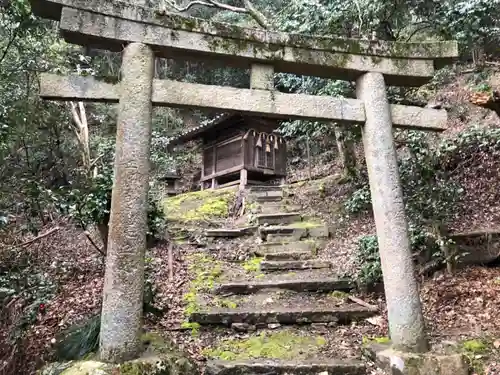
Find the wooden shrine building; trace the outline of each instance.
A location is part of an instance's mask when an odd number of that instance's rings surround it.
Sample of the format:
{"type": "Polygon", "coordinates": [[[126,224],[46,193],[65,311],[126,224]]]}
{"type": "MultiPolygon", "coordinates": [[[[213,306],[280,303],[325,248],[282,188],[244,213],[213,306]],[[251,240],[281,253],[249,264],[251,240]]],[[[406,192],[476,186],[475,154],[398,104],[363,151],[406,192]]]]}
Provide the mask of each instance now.
{"type": "Polygon", "coordinates": [[[211,121],[189,130],[171,141],[170,146],[178,145],[193,140],[202,139],[202,164],[200,184],[202,189],[240,185],[240,188],[244,188],[248,185],[260,185],[269,183],[274,180],[284,180],[286,176],[286,169],[287,153],[285,139],[274,132],[279,125],[279,120],[238,114],[227,114],[218,117],[211,121]]]}

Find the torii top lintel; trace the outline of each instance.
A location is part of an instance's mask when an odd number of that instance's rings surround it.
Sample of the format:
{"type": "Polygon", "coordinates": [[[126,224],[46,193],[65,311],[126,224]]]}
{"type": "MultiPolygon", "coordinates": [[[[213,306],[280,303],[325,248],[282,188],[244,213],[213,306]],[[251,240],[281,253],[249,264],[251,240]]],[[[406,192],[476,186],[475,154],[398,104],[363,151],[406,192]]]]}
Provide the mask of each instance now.
{"type": "Polygon", "coordinates": [[[324,37],[285,33],[240,27],[228,24],[213,22],[172,13],[161,15],[154,9],[138,5],[132,1],[100,0],[29,0],[36,15],[59,21],[62,34],[67,42],[115,51],[121,51],[125,43],[140,42],[150,45],[158,56],[174,58],[219,59],[230,65],[247,67],[254,63],[266,63],[274,66],[277,71],[347,80],[351,80],[368,71],[383,73],[388,85],[420,86],[432,78],[435,66],[448,63],[458,55],[457,43],[453,41],[407,43],[324,37]]]}

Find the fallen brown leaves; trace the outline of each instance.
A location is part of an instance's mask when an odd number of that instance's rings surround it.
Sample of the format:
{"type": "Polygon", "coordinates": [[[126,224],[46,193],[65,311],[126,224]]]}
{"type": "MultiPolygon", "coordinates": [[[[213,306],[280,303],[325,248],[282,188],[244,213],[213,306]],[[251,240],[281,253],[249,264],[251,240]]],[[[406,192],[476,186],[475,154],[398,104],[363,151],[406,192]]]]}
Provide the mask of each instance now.
{"type": "Polygon", "coordinates": [[[453,276],[441,275],[425,282],[422,288],[421,293],[425,313],[431,332],[442,336],[466,334],[464,335],[487,333],[500,333],[500,268],[490,268],[473,267],[460,270],[453,276]]]}

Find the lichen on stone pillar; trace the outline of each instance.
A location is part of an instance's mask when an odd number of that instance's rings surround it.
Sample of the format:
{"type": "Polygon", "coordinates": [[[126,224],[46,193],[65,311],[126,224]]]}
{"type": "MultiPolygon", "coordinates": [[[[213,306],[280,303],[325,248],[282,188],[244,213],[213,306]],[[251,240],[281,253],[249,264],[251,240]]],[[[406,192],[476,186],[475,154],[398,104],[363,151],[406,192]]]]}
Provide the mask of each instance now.
{"type": "Polygon", "coordinates": [[[109,362],[120,362],[132,359],[139,355],[142,349],[140,338],[143,323],[142,319],[144,276],[144,256],[146,245],[147,221],[147,201],[149,182],[152,106],[152,85],[154,70],[154,54],[149,46],[139,43],[132,43],[126,47],[123,54],[122,73],[118,111],[116,144],[114,170],[114,183],[112,195],[103,297],[100,338],[100,359],[109,362]]]}
{"type": "Polygon", "coordinates": [[[366,122],[362,129],[362,134],[369,179],[372,203],[376,226],[388,312],[390,335],[394,348],[405,351],[422,352],[428,350],[421,304],[419,296],[410,247],[407,220],[405,214],[402,190],[398,167],[396,150],[394,144],[391,114],[383,75],[379,73],[367,73],[356,80],[357,97],[365,103],[366,122]]]}
{"type": "Polygon", "coordinates": [[[252,64],[251,68],[250,87],[253,89],[270,90],[268,91],[274,90],[274,68],[272,65],[258,64],[252,64]]]}

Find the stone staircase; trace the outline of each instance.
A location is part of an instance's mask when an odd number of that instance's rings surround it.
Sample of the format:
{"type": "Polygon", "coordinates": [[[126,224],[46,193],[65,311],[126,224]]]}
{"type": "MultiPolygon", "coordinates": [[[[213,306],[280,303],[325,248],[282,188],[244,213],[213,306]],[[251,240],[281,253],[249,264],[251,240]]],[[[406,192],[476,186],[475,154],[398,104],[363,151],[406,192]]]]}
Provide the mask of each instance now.
{"type": "MultiPolygon", "coordinates": [[[[320,326],[331,332],[336,330],[339,325],[345,325],[377,314],[376,309],[349,302],[341,297],[355,288],[352,281],[336,277],[331,273],[329,261],[318,259],[318,253],[329,236],[328,226],[312,218],[306,218],[301,215],[300,208],[288,202],[282,189],[278,187],[251,187],[247,198],[255,206],[260,206],[256,219],[258,226],[257,234],[263,242],[249,252],[261,258],[258,277],[231,277],[214,286],[213,294],[219,298],[224,298],[228,307],[202,308],[190,315],[190,320],[203,326],[224,327],[249,334],[271,329],[277,331],[293,327],[301,337],[313,336],[311,328],[320,326]]],[[[364,363],[355,359],[334,359],[326,352],[299,360],[289,360],[262,358],[253,358],[249,360],[209,360],[206,374],[211,375],[275,374],[302,375],[356,375],[367,374],[364,363]]]]}

